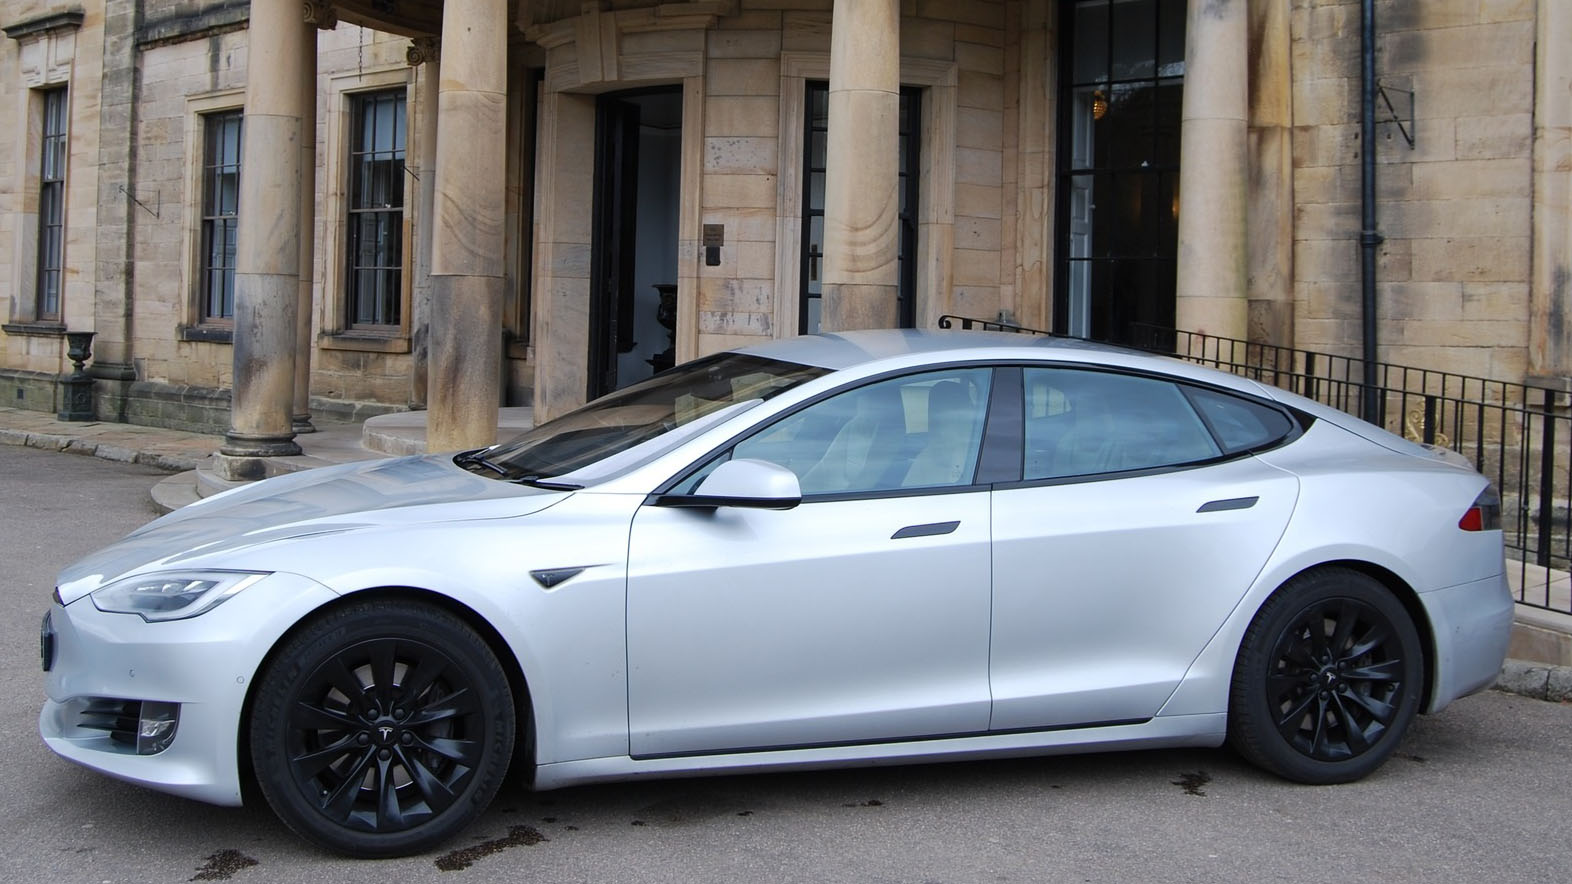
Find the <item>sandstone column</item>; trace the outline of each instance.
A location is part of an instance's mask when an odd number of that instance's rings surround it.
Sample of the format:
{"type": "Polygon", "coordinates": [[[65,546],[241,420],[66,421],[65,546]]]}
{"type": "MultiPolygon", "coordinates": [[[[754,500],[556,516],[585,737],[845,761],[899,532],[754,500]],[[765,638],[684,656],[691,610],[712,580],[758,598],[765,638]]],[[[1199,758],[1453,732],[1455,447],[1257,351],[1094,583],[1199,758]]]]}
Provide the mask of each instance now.
{"type": "Polygon", "coordinates": [[[1565,50],[1572,45],[1572,2],[1556,0],[1539,3],[1536,69],[1533,159],[1533,206],[1529,375],[1566,386],[1572,373],[1572,56],[1565,50]]]}
{"type": "Polygon", "coordinates": [[[1248,192],[1248,338],[1253,342],[1282,346],[1293,345],[1293,254],[1294,206],[1292,134],[1292,95],[1290,11],[1282,0],[1249,0],[1250,36],[1249,130],[1250,182],[1248,192]]]}
{"type": "Polygon", "coordinates": [[[265,457],[299,454],[291,424],[294,391],[296,320],[299,294],[300,144],[302,136],[302,66],[306,61],[307,36],[315,32],[302,21],[299,0],[254,0],[250,9],[248,69],[236,264],[231,422],[215,468],[227,479],[261,479],[265,457]]]}
{"type": "Polygon", "coordinates": [[[505,129],[507,0],[467,0],[444,5],[441,50],[443,59],[438,100],[439,128],[437,142],[431,271],[433,285],[430,334],[428,450],[433,452],[490,445],[496,440],[500,377],[504,234],[505,129]]]}
{"type": "Polygon", "coordinates": [[[1211,0],[1188,3],[1185,77],[1181,121],[1180,215],[1178,221],[1176,324],[1181,329],[1238,338],[1247,334],[1247,286],[1246,253],[1248,165],[1247,134],[1248,94],[1248,18],[1246,0],[1211,0]]]}
{"type": "Polygon", "coordinates": [[[435,38],[419,38],[412,42],[406,54],[408,63],[419,68],[416,98],[419,123],[417,171],[418,186],[410,325],[411,339],[411,377],[410,406],[416,409],[426,408],[428,398],[429,346],[432,294],[431,255],[433,238],[440,71],[439,43],[435,38]]]}
{"type": "Polygon", "coordinates": [[[824,230],[825,244],[822,329],[826,331],[897,326],[899,210],[898,164],[900,5],[898,0],[834,0],[832,27],[824,230]]]}
{"type": "Polygon", "coordinates": [[[299,232],[299,287],[297,300],[292,428],[296,434],[316,432],[310,417],[310,377],[312,349],[311,342],[314,270],[314,252],[317,65],[317,28],[331,27],[337,19],[307,7],[308,28],[301,71],[301,105],[299,232]]]}

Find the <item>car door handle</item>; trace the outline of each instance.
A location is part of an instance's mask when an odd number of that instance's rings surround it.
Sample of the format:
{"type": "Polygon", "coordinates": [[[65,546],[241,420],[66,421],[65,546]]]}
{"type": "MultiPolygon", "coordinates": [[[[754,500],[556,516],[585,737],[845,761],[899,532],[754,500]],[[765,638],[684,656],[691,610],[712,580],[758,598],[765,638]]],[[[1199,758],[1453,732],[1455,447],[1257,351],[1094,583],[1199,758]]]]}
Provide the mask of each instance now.
{"type": "Polygon", "coordinates": [[[920,537],[944,535],[952,533],[957,529],[960,523],[959,521],[931,523],[907,526],[900,529],[892,535],[891,540],[920,537]]]}
{"type": "Polygon", "coordinates": [[[1259,496],[1249,496],[1236,498],[1215,500],[1205,503],[1198,508],[1197,513],[1208,513],[1248,509],[1254,506],[1259,500],[1259,496]]]}

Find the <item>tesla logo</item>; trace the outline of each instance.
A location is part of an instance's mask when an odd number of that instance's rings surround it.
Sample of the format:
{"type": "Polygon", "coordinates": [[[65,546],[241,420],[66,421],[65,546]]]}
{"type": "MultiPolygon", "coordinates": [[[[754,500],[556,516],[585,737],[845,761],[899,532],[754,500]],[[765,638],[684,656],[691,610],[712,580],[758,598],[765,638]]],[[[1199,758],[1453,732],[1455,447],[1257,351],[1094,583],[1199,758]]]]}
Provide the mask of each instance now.
{"type": "Polygon", "coordinates": [[[378,728],[382,741],[386,742],[391,738],[394,728],[387,726],[383,726],[378,728]]]}

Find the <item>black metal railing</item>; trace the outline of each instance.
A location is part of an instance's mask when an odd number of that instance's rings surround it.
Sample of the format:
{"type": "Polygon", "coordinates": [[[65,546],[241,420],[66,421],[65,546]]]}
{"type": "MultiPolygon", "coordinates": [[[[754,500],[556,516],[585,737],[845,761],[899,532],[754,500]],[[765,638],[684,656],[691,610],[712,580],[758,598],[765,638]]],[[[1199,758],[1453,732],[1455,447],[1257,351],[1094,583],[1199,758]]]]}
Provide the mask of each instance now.
{"type": "MultiPolygon", "coordinates": [[[[1524,605],[1572,614],[1567,570],[1572,570],[1572,416],[1565,391],[1390,363],[1375,364],[1374,423],[1413,441],[1448,448],[1461,454],[1494,483],[1501,494],[1503,527],[1516,598],[1524,605]]],[[[1176,357],[1277,386],[1356,416],[1364,412],[1365,365],[1361,358],[1264,344],[1171,328],[1135,326],[1132,348],[1176,357]]],[[[939,327],[1049,334],[1004,322],[943,316],[939,327]]]]}

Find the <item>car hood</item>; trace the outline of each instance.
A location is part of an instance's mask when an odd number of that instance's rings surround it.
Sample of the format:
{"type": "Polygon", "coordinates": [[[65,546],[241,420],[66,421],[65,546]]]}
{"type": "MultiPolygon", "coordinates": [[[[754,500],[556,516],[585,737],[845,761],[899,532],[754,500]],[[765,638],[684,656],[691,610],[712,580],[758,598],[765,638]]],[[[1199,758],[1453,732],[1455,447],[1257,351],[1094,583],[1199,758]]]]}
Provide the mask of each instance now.
{"type": "Polygon", "coordinates": [[[447,454],[353,463],[290,474],[234,489],[187,506],[152,522],[118,542],[73,564],[61,573],[57,586],[62,602],[68,603],[116,578],[138,572],[193,567],[222,567],[219,554],[298,538],[388,525],[518,517],[547,508],[572,492],[534,488],[473,474],[454,465],[447,454]]]}

